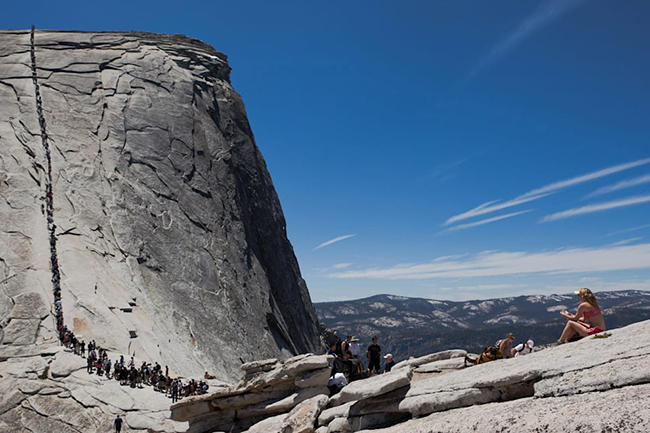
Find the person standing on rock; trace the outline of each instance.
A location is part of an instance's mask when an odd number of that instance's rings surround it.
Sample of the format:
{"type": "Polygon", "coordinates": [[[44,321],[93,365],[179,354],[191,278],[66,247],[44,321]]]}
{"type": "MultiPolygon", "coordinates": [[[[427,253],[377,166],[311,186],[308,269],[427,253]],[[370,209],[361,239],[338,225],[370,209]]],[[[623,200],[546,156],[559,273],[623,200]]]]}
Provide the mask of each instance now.
{"type": "Polygon", "coordinates": [[[351,357],[350,346],[350,344],[352,337],[351,335],[347,335],[346,340],[344,340],[341,346],[342,355],[343,359],[347,359],[351,357]]]}
{"type": "Polygon", "coordinates": [[[560,315],[568,320],[568,321],[557,344],[562,344],[567,342],[577,334],[581,337],[584,337],[602,332],[606,330],[605,322],[595,295],[587,288],[582,288],[574,292],[578,297],[580,304],[575,315],[570,314],[567,310],[561,311],[560,315]]]}
{"type": "Polygon", "coordinates": [[[115,432],[118,433],[122,432],[121,431],[122,426],[123,422],[122,417],[121,419],[120,415],[117,415],[116,419],[114,421],[115,432]]]}
{"type": "Polygon", "coordinates": [[[381,347],[377,344],[378,340],[376,336],[372,338],[372,344],[368,347],[367,356],[369,360],[368,369],[368,378],[372,374],[373,370],[378,375],[380,371],[381,347]]]}
{"type": "Polygon", "coordinates": [[[360,358],[362,353],[362,349],[360,345],[359,344],[359,339],[355,336],[350,340],[350,344],[349,348],[352,358],[358,359],[360,358]]]}

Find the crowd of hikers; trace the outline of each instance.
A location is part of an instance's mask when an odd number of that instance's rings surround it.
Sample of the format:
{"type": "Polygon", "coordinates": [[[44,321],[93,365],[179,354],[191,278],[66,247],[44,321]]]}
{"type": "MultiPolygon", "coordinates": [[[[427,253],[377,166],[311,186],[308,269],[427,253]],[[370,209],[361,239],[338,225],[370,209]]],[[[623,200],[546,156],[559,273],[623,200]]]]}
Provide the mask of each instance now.
{"type": "MultiPolygon", "coordinates": [[[[581,339],[587,336],[594,335],[605,331],[606,329],[604,318],[595,295],[587,288],[582,288],[574,292],[578,297],[579,305],[576,313],[572,314],[566,310],[561,311],[560,315],[568,320],[561,335],[556,344],[562,344],[581,339]]],[[[478,358],[473,358],[469,356],[465,356],[465,365],[481,364],[499,359],[510,358],[528,354],[532,352],[534,347],[533,339],[512,347],[516,336],[512,333],[508,333],[504,339],[499,340],[493,345],[486,347],[478,358]]]]}
{"type": "MultiPolygon", "coordinates": [[[[94,374],[116,380],[122,385],[134,388],[142,388],[146,385],[151,386],[157,391],[163,392],[167,396],[171,398],[173,403],[182,398],[206,393],[209,388],[207,381],[191,379],[185,382],[178,378],[172,378],[169,373],[169,368],[165,365],[164,372],[161,365],[156,361],[153,365],[145,360],[138,366],[133,356],[127,362],[122,354],[111,362],[107,350],[97,345],[95,341],[86,342],[77,338],[73,332],[67,329],[62,323],[59,327],[59,336],[62,343],[76,354],[87,359],[87,373],[94,374]]],[[[216,378],[206,372],[204,380],[216,378]]]]}
{"type": "Polygon", "coordinates": [[[381,348],[378,344],[378,340],[376,336],[372,338],[372,344],[368,346],[365,353],[368,362],[366,370],[363,360],[363,350],[357,337],[351,335],[347,335],[345,340],[338,340],[330,344],[326,354],[334,356],[334,361],[331,376],[328,382],[328,386],[332,394],[336,393],[350,382],[356,380],[370,377],[371,375],[389,372],[395,364],[392,353],[386,354],[383,358],[385,361],[383,371],[381,368],[381,348]]]}

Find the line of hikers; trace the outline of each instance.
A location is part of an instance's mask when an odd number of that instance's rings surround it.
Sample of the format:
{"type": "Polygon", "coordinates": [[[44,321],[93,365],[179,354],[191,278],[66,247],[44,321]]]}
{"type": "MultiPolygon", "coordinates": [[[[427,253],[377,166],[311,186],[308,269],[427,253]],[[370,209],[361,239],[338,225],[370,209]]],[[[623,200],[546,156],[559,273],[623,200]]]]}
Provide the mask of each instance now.
{"type": "MultiPolygon", "coordinates": [[[[145,385],[153,386],[155,390],[165,393],[174,403],[181,398],[194,395],[205,394],[209,388],[209,384],[203,380],[198,381],[193,379],[183,383],[180,378],[171,378],[169,374],[169,367],[165,366],[164,373],[161,365],[157,362],[153,364],[143,361],[138,369],[133,356],[127,363],[122,355],[112,362],[109,358],[107,350],[97,345],[94,340],[86,344],[84,340],[80,340],[63,324],[59,330],[59,336],[64,346],[72,349],[75,354],[87,359],[87,372],[119,381],[121,385],[128,385],[134,388],[141,388],[145,385]],[[88,352],[86,357],[86,347],[88,352]]],[[[206,372],[204,379],[216,379],[206,372]]]]}

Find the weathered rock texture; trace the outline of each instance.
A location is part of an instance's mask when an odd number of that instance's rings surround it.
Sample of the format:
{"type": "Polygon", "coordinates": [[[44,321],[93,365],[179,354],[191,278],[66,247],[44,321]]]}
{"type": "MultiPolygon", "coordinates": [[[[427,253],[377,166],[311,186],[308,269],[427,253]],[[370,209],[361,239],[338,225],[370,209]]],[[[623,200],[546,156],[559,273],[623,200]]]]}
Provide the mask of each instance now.
{"type": "MultiPolygon", "coordinates": [[[[51,160],[53,213],[66,324],[85,339],[93,339],[110,351],[158,361],[180,374],[197,376],[207,370],[225,379],[235,379],[243,362],[320,350],[316,316],[286,233],[284,217],[269,175],[253,137],[240,96],[231,88],[226,57],[206,44],[186,37],[138,33],[98,33],[35,31],[33,49],[51,160]]],[[[52,300],[51,252],[46,222],[47,159],[36,109],[29,31],[0,31],[0,292],[0,317],[5,344],[31,344],[55,339],[53,320],[47,316],[52,300]],[[46,308],[20,317],[10,317],[18,297],[28,292],[41,298],[46,308]]]]}
{"type": "Polygon", "coordinates": [[[524,356],[464,368],[460,351],[450,350],[407,361],[390,373],[352,382],[335,395],[326,399],[326,391],[310,388],[321,397],[294,388],[301,376],[313,374],[324,356],[301,356],[279,364],[272,360],[246,365],[247,374],[239,385],[212,394],[191,398],[172,407],[172,419],[188,423],[191,432],[243,431],[261,415],[266,416],[248,428],[248,432],[314,431],[322,433],[367,431],[386,433],[419,432],[460,432],[497,431],[501,432],[646,431],[650,428],[650,411],[646,405],[650,395],[650,320],[612,331],[607,338],[588,337],[578,342],[550,348],[524,356]],[[229,419],[227,423],[214,422],[229,419]]]}
{"type": "Polygon", "coordinates": [[[113,431],[112,425],[116,414],[122,414],[126,425],[125,431],[158,432],[186,432],[189,423],[171,421],[169,415],[170,399],[148,386],[143,389],[135,389],[120,385],[118,381],[88,374],[85,368],[85,360],[60,346],[48,343],[37,345],[0,345],[0,432],[51,432],[82,433],[106,431],[113,431]]]}
{"type": "Polygon", "coordinates": [[[276,431],[286,433],[312,430],[321,411],[329,401],[329,391],[327,384],[332,371],[333,356],[307,354],[280,361],[273,359],[250,363],[242,365],[244,376],[239,383],[210,394],[188,398],[172,406],[172,419],[181,422],[189,422],[189,432],[196,433],[218,431],[239,432],[249,429],[253,432],[271,432],[276,431]]]}

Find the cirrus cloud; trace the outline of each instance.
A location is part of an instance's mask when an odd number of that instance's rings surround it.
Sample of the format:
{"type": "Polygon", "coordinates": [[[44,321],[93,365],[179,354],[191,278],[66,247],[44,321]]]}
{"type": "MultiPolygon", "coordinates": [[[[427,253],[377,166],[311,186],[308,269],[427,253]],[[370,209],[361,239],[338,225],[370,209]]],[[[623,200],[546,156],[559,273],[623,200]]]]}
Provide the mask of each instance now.
{"type": "Polygon", "coordinates": [[[597,248],[576,248],[537,252],[518,251],[514,252],[489,251],[459,259],[436,260],[420,264],[403,264],[385,268],[376,268],[332,273],[328,276],[332,278],[345,279],[417,280],[451,278],[465,278],[528,274],[594,273],[636,269],[650,269],[650,243],[618,246],[613,245],[597,248]]]}

